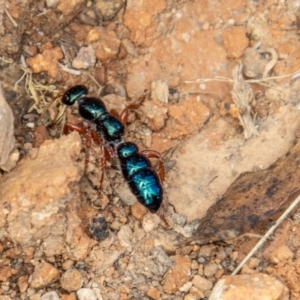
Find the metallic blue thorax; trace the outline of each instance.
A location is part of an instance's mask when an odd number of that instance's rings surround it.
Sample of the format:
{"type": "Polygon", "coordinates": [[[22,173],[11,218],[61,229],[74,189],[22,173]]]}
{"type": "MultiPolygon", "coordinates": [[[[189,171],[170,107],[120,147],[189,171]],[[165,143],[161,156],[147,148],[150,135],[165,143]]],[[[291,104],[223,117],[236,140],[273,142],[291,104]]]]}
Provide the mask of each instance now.
{"type": "Polygon", "coordinates": [[[124,133],[125,129],[123,124],[116,118],[110,115],[107,115],[103,120],[99,119],[95,120],[96,128],[96,130],[100,136],[103,136],[104,140],[109,143],[119,143],[123,138],[124,133]]]}
{"type": "Polygon", "coordinates": [[[79,99],[78,100],[78,109],[80,116],[84,119],[89,121],[93,121],[97,119],[101,120],[105,118],[105,117],[109,115],[106,108],[104,104],[100,99],[91,97],[83,97],[79,99]]]}
{"type": "Polygon", "coordinates": [[[109,114],[103,101],[97,98],[93,97],[87,97],[87,93],[88,91],[86,87],[82,85],[72,86],[68,91],[66,91],[62,98],[62,102],[67,105],[73,105],[76,101],[78,105],[78,110],[81,117],[85,120],[93,122],[95,124],[97,133],[107,142],[112,143],[118,143],[122,140],[124,133],[124,126],[118,119],[113,116],[109,114]]]}
{"type": "Polygon", "coordinates": [[[163,192],[159,178],[155,171],[152,169],[150,161],[143,155],[138,152],[138,148],[135,144],[128,142],[124,142],[117,147],[117,153],[119,158],[122,171],[123,175],[131,190],[133,194],[137,197],[138,201],[149,209],[153,213],[157,211],[161,204],[163,192]]]}

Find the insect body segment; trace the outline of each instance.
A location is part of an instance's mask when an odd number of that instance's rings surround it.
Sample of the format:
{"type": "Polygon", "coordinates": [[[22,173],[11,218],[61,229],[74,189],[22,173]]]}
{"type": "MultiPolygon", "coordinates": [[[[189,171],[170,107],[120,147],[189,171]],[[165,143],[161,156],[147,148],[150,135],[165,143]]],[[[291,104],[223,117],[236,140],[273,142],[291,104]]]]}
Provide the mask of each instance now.
{"type": "Polygon", "coordinates": [[[87,97],[87,88],[82,85],[72,86],[62,97],[62,102],[67,105],[73,105],[76,101],[78,105],[78,110],[80,115],[84,120],[92,122],[96,127],[95,129],[100,136],[103,136],[104,140],[109,143],[111,142],[114,143],[119,142],[122,140],[124,133],[124,126],[117,118],[113,116],[108,112],[106,107],[102,100],[94,97],[87,97]]]}
{"type": "Polygon", "coordinates": [[[84,119],[88,121],[101,120],[105,119],[109,114],[104,104],[100,99],[91,97],[86,97],[78,99],[78,109],[80,116],[84,119]]]}
{"type": "Polygon", "coordinates": [[[82,98],[87,96],[88,92],[88,88],[82,85],[77,85],[75,86],[74,86],[65,92],[62,98],[62,103],[66,105],[72,105],[77,101],[82,98]]]}
{"type": "MultiPolygon", "coordinates": [[[[160,156],[157,152],[149,150],[145,151],[145,155],[139,152],[138,146],[133,143],[124,141],[124,133],[125,129],[121,120],[125,122],[128,114],[128,110],[137,108],[140,104],[131,104],[122,112],[120,121],[116,115],[116,112],[112,113],[108,112],[104,103],[100,99],[92,97],[87,97],[88,89],[82,85],[78,85],[72,87],[66,91],[62,98],[62,102],[67,105],[72,105],[77,102],[80,116],[85,120],[90,122],[92,130],[89,135],[89,145],[92,139],[98,144],[103,140],[105,144],[104,148],[116,151],[121,167],[122,172],[125,180],[128,184],[132,192],[137,198],[139,202],[149,209],[150,212],[155,213],[159,208],[162,202],[163,196],[163,190],[161,184],[160,178],[152,168],[150,160],[146,156],[160,158],[160,156]]],[[[64,130],[65,133],[69,130],[76,130],[81,133],[86,133],[89,131],[72,124],[66,124],[68,130],[64,130]]],[[[160,162],[160,173],[164,175],[162,161],[160,162]]],[[[106,166],[106,158],[102,162],[102,166],[106,166]]],[[[102,183],[103,175],[100,179],[102,183]]]]}
{"type": "Polygon", "coordinates": [[[161,185],[160,180],[158,176],[152,168],[149,159],[145,156],[138,152],[138,148],[135,144],[128,142],[124,142],[117,147],[117,154],[119,158],[123,175],[131,190],[136,196],[139,202],[148,208],[150,212],[155,213],[159,208],[161,204],[162,200],[163,191],[161,185]]]}
{"type": "Polygon", "coordinates": [[[104,140],[108,143],[114,145],[117,143],[121,142],[123,139],[125,129],[123,124],[116,118],[114,116],[108,115],[102,120],[95,120],[96,130],[99,134],[103,136],[104,140]]]}

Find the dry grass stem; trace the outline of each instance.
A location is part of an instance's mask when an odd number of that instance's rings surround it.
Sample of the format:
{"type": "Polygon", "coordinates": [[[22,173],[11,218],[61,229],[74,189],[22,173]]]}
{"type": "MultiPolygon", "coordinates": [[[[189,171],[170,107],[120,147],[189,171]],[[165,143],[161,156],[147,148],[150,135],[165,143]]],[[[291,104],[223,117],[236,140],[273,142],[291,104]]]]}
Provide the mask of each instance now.
{"type": "Polygon", "coordinates": [[[299,194],[300,190],[299,190],[294,194],[298,194],[298,195],[291,205],[288,207],[276,222],[266,233],[259,241],[255,246],[248,254],[244,259],[232,273],[232,276],[237,274],[248,261],[273,233],[275,230],[289,214],[300,202],[300,196],[299,194]]]}
{"type": "Polygon", "coordinates": [[[258,132],[256,128],[252,119],[251,112],[251,108],[250,104],[253,99],[253,92],[250,86],[244,79],[242,73],[242,64],[240,64],[235,68],[233,78],[234,76],[233,89],[231,93],[233,98],[233,99],[238,111],[239,119],[244,129],[244,135],[246,139],[254,135],[258,135],[258,132]]]}

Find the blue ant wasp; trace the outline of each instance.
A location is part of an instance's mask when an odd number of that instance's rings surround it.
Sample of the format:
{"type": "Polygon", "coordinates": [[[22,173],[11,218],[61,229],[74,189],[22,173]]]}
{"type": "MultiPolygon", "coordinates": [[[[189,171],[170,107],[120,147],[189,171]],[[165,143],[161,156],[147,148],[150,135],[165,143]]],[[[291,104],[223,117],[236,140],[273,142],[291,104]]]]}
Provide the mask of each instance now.
{"type": "MultiPolygon", "coordinates": [[[[108,112],[103,101],[97,98],[87,96],[88,90],[84,85],[76,85],[67,90],[62,97],[62,103],[69,106],[77,103],[80,116],[86,121],[90,122],[92,130],[73,124],[67,123],[64,128],[65,135],[71,130],[75,130],[79,132],[88,134],[88,138],[87,147],[90,147],[91,139],[100,145],[100,140],[104,140],[104,161],[101,166],[105,171],[106,165],[106,160],[110,159],[116,151],[124,178],[132,192],[140,203],[146,207],[152,213],[157,212],[161,205],[163,198],[163,190],[160,182],[164,179],[164,169],[160,154],[156,151],[150,150],[139,152],[137,145],[133,143],[124,141],[124,125],[127,119],[128,111],[139,107],[141,103],[128,105],[118,119],[116,111],[108,112]],[[150,160],[151,156],[160,159],[158,175],[153,169],[150,160]]],[[[87,165],[88,153],[86,156],[86,169],[87,165]]],[[[101,183],[103,179],[103,174],[102,172],[101,183]]]]}

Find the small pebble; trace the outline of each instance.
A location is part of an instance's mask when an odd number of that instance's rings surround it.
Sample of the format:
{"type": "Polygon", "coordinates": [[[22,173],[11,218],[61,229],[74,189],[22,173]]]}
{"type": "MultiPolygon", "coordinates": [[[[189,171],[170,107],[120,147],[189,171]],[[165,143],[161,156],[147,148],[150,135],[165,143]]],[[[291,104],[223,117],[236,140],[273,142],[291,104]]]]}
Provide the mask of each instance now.
{"type": "Polygon", "coordinates": [[[206,260],[205,259],[204,257],[200,257],[199,256],[198,261],[200,264],[204,264],[206,260]]]}
{"type": "Polygon", "coordinates": [[[160,291],[156,288],[153,287],[149,289],[147,293],[148,296],[152,299],[157,300],[161,299],[161,296],[160,291]]]}
{"type": "Polygon", "coordinates": [[[231,19],[228,20],[228,25],[234,25],[235,24],[235,20],[231,18],[231,19]]]}
{"type": "Polygon", "coordinates": [[[74,269],[69,269],[63,274],[60,280],[61,285],[63,289],[69,292],[76,291],[80,289],[82,287],[83,283],[83,279],[82,275],[78,270],[74,269]]]}
{"type": "Polygon", "coordinates": [[[20,155],[20,153],[18,149],[14,149],[10,154],[8,158],[8,159],[5,164],[1,165],[1,168],[2,170],[7,172],[11,170],[16,166],[18,161],[19,161],[20,155]]]}
{"type": "Polygon", "coordinates": [[[17,284],[20,292],[22,293],[26,292],[27,289],[29,284],[28,281],[28,276],[26,275],[22,276],[20,276],[17,281],[17,284]]]}
{"type": "Polygon", "coordinates": [[[216,272],[215,277],[217,279],[218,279],[222,277],[225,272],[224,269],[220,269],[216,272]]]}
{"type": "Polygon", "coordinates": [[[29,296],[29,300],[41,300],[41,295],[38,293],[33,293],[30,297],[30,293],[29,295],[27,291],[27,295],[29,296]]]}
{"type": "Polygon", "coordinates": [[[204,272],[204,265],[203,264],[199,264],[198,273],[197,271],[198,275],[203,276],[204,272]]]}
{"type": "Polygon", "coordinates": [[[42,262],[36,266],[32,275],[32,280],[30,283],[30,287],[36,289],[40,289],[47,286],[58,279],[59,275],[59,271],[55,267],[48,263],[44,262],[42,262]]]}
{"type": "Polygon", "coordinates": [[[108,237],[109,235],[109,229],[106,221],[104,217],[99,217],[97,218],[93,218],[91,223],[90,226],[90,230],[93,236],[98,242],[102,241],[108,237]]]}
{"type": "Polygon", "coordinates": [[[191,264],[191,269],[194,270],[198,269],[199,265],[197,262],[198,261],[193,260],[191,264]]]}
{"type": "Polygon", "coordinates": [[[41,298],[41,300],[60,300],[59,296],[58,295],[55,291],[50,291],[52,292],[48,292],[44,294],[41,298]]]}
{"type": "Polygon", "coordinates": [[[149,213],[145,215],[142,221],[142,226],[145,231],[146,232],[150,232],[157,228],[160,222],[160,218],[157,214],[153,214],[149,213]]]}
{"type": "Polygon", "coordinates": [[[125,225],[124,226],[123,225],[117,235],[120,242],[120,245],[125,248],[129,251],[133,250],[132,249],[132,242],[131,244],[132,236],[132,231],[130,227],[131,226],[125,225]]]}
{"type": "Polygon", "coordinates": [[[92,46],[90,45],[91,46],[79,48],[80,49],[76,57],[72,62],[72,67],[76,69],[86,69],[94,66],[96,62],[95,52],[92,46]]]}
{"type": "Polygon", "coordinates": [[[152,81],[151,84],[151,99],[155,99],[158,100],[163,103],[168,103],[169,91],[167,82],[159,79],[155,81],[152,81]]]}
{"type": "Polygon", "coordinates": [[[79,300],[97,300],[97,298],[93,291],[93,290],[87,288],[83,288],[77,291],[77,295],[79,300]]]}
{"type": "Polygon", "coordinates": [[[204,275],[207,277],[211,277],[215,275],[218,270],[218,266],[217,265],[212,263],[208,263],[208,264],[204,266],[204,275]]]}
{"type": "Polygon", "coordinates": [[[223,248],[219,248],[221,249],[218,249],[216,256],[216,258],[222,261],[223,260],[226,258],[226,254],[223,248]]]}
{"type": "Polygon", "coordinates": [[[181,291],[179,292],[187,293],[189,291],[193,284],[190,280],[189,282],[185,283],[182,287],[181,286],[179,290],[181,291]]]}
{"type": "Polygon", "coordinates": [[[248,267],[251,269],[255,269],[259,264],[260,263],[260,259],[256,258],[254,258],[254,257],[250,259],[248,263],[248,267]]]}
{"type": "Polygon", "coordinates": [[[147,214],[147,209],[136,201],[131,207],[131,212],[134,217],[139,220],[142,220],[145,215],[147,214]]]}
{"type": "Polygon", "coordinates": [[[238,255],[239,255],[237,251],[232,252],[230,255],[230,259],[231,257],[232,261],[236,261],[238,257],[238,255]]]}
{"type": "Polygon", "coordinates": [[[60,1],[58,0],[46,0],[46,3],[47,7],[53,7],[55,5],[60,1]]]}
{"type": "Polygon", "coordinates": [[[204,257],[210,257],[213,250],[214,250],[214,246],[212,245],[205,245],[201,247],[199,252],[199,256],[204,257]]]}
{"type": "Polygon", "coordinates": [[[197,275],[195,275],[192,281],[195,287],[201,291],[206,292],[204,291],[211,290],[213,286],[213,283],[205,278],[201,276],[197,275]]]}
{"type": "Polygon", "coordinates": [[[121,223],[117,221],[113,221],[110,225],[110,227],[112,230],[116,230],[117,231],[121,229],[119,228],[121,228],[123,224],[121,224],[121,223]]]}
{"type": "Polygon", "coordinates": [[[197,299],[200,299],[204,298],[205,294],[204,296],[204,292],[200,291],[200,290],[193,286],[192,286],[189,292],[191,292],[189,293],[197,296],[197,299]]]}
{"type": "Polygon", "coordinates": [[[32,144],[30,143],[26,143],[23,145],[23,149],[28,152],[29,151],[33,148],[32,144]]]}
{"type": "Polygon", "coordinates": [[[28,122],[27,124],[26,122],[26,126],[29,128],[34,128],[35,127],[35,123],[31,122],[28,122]]]}
{"type": "Polygon", "coordinates": [[[67,270],[74,265],[74,261],[70,259],[66,260],[62,265],[62,268],[65,270],[67,270]]]}
{"type": "Polygon", "coordinates": [[[192,294],[187,294],[184,298],[184,300],[198,300],[199,299],[196,295],[192,294]]]}

